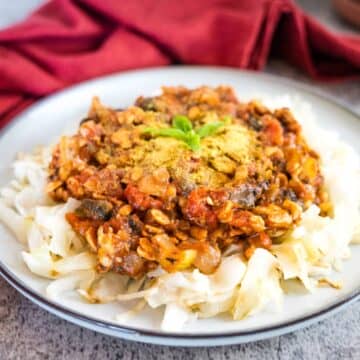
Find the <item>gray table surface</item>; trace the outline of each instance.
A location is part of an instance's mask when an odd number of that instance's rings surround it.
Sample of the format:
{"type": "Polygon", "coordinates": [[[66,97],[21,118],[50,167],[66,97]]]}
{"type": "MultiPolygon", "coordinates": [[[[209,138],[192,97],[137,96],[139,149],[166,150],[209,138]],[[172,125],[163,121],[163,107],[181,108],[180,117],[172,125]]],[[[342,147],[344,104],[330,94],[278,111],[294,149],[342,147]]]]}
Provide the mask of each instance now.
{"type": "MultiPolygon", "coordinates": [[[[360,300],[334,316],[300,331],[263,341],[234,346],[210,348],[196,348],[192,349],[165,347],[128,342],[106,336],[78,327],[56,317],[41,309],[23,297],[0,278],[0,360],[19,359],[148,359],[212,359],[216,360],[237,359],[360,359],[360,300]]],[[[279,61],[271,61],[265,71],[310,83],[346,103],[356,112],[360,113],[360,83],[326,84],[316,84],[301,73],[279,61]]],[[[42,1],[38,0],[19,0],[13,1],[1,0],[0,5],[0,28],[20,20],[42,1]]],[[[327,0],[298,0],[301,6],[334,29],[354,33],[354,29],[345,24],[332,13],[327,0]]]]}

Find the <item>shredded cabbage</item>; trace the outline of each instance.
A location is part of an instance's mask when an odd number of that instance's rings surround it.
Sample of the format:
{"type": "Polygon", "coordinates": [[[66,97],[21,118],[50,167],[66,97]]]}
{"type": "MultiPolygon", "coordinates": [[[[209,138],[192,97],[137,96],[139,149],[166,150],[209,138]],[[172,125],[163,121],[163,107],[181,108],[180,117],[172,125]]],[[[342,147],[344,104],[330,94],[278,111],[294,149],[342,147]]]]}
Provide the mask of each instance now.
{"type": "Polygon", "coordinates": [[[68,274],[56,280],[52,281],[46,290],[46,295],[50,298],[54,300],[58,300],[62,296],[64,292],[74,290],[82,291],[86,291],[91,285],[96,277],[96,274],[94,270],[83,270],[72,273],[68,274]]]}
{"type": "Polygon", "coordinates": [[[235,303],[232,309],[233,319],[238,320],[261,311],[266,305],[272,302],[276,305],[277,309],[279,309],[281,305],[283,297],[283,292],[280,285],[280,274],[278,270],[278,263],[275,257],[265,250],[258,248],[254,253],[250,259],[243,279],[240,288],[237,293],[235,303]]]}
{"type": "Polygon", "coordinates": [[[117,316],[117,320],[123,322],[136,315],[146,304],[152,308],[164,307],[164,315],[161,328],[168,331],[179,331],[184,324],[197,318],[213,317],[221,313],[230,313],[236,321],[269,308],[269,304],[274,304],[276,309],[280,309],[285,291],[293,291],[295,284],[301,284],[306,291],[314,291],[319,286],[329,284],[335,287],[335,283],[324,277],[330,275],[333,269],[340,269],[341,261],[350,255],[350,243],[360,243],[360,217],[359,213],[360,197],[360,171],[359,158],[355,151],[338,140],[337,135],[318,129],[312,118],[309,108],[301,102],[287,97],[281,100],[281,105],[295,106],[304,113],[298,116],[309,144],[320,153],[325,183],[334,206],[332,217],[321,217],[319,208],[313,204],[303,214],[299,225],[280,243],[274,244],[270,250],[257,249],[248,262],[242,258],[237,247],[233,246],[227,250],[217,271],[211,275],[203,275],[198,269],[169,273],[160,268],[148,273],[146,277],[136,280],[114,273],[99,274],[96,270],[96,257],[81,238],[77,236],[65,219],[65,214],[78,206],[78,200],[70,199],[64,204],[56,205],[46,196],[47,169],[51,156],[51,147],[39,149],[33,154],[22,154],[13,166],[15,178],[5,187],[0,190],[0,219],[27,248],[21,254],[31,272],[52,280],[45,291],[48,297],[60,301],[64,291],[77,290],[80,295],[90,303],[139,300],[133,309],[117,316]],[[322,141],[318,141],[319,134],[323,134],[322,141]]]}
{"type": "Polygon", "coordinates": [[[71,248],[73,243],[77,237],[70,225],[65,218],[66,213],[74,210],[78,206],[79,202],[73,199],[70,199],[64,204],[53,206],[37,206],[35,211],[34,222],[40,227],[44,237],[44,241],[47,240],[50,251],[54,254],[64,257],[71,255],[71,248]]]}

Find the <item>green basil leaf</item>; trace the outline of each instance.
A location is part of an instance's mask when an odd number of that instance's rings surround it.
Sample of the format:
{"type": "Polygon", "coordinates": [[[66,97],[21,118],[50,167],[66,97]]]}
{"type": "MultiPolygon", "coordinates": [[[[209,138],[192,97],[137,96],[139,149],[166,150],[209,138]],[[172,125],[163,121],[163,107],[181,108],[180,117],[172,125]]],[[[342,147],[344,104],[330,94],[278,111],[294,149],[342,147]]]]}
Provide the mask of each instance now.
{"type": "Polygon", "coordinates": [[[224,124],[223,122],[213,122],[211,123],[205,124],[205,125],[197,129],[196,128],[196,132],[199,136],[201,138],[212,135],[221,127],[225,125],[224,124]]]}
{"type": "Polygon", "coordinates": [[[231,117],[225,116],[224,118],[224,122],[215,122],[209,123],[195,130],[193,130],[191,121],[187,117],[183,115],[177,115],[173,117],[172,123],[172,127],[168,128],[151,128],[151,127],[143,129],[143,133],[148,133],[153,136],[157,136],[170,137],[180,140],[184,142],[194,151],[198,151],[200,147],[201,138],[214,134],[218,129],[231,121],[231,117]]]}
{"type": "Polygon", "coordinates": [[[172,126],[177,129],[181,130],[184,132],[188,132],[192,130],[192,124],[190,120],[186,116],[182,115],[175,115],[172,120],[172,126]]]}
{"type": "Polygon", "coordinates": [[[194,151],[198,151],[200,148],[200,136],[193,131],[192,131],[186,134],[186,142],[189,147],[194,151]]]}
{"type": "Polygon", "coordinates": [[[153,136],[172,137],[183,141],[186,141],[186,134],[182,131],[178,129],[172,128],[147,128],[142,132],[146,133],[150,133],[153,136]]]}
{"type": "Polygon", "coordinates": [[[142,133],[145,134],[149,134],[153,135],[160,129],[149,127],[145,127],[147,128],[143,129],[142,133]]]}

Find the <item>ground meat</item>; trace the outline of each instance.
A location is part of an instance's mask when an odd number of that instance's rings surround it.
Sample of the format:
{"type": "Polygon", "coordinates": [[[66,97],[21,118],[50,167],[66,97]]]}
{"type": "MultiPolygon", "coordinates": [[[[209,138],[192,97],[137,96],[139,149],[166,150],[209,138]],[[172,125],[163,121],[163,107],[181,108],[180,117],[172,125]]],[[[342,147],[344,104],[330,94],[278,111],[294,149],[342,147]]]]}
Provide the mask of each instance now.
{"type": "Polygon", "coordinates": [[[321,207],[323,215],[331,209],[319,165],[319,156],[307,144],[302,135],[300,126],[288,109],[270,110],[257,101],[240,102],[231,88],[224,86],[213,88],[203,86],[193,90],[182,87],[166,87],[160,96],[138,98],[134,106],[124,109],[113,110],[104,106],[95,98],[87,118],[83,119],[75,135],[61,138],[54,150],[49,169],[48,193],[58,203],[71,197],[81,200],[80,206],[65,217],[76,233],[87,241],[91,250],[97,254],[98,264],[97,269],[101,272],[112,271],[138,278],[158,265],[170,272],[194,267],[207,274],[214,272],[221,261],[221,250],[232,244],[240,244],[248,259],[257,247],[269,248],[274,240],[296,225],[303,211],[313,203],[321,207]],[[154,136],[143,130],[148,128],[165,129],[171,127],[175,115],[185,116],[192,125],[192,137],[199,128],[213,122],[222,124],[215,133],[201,138],[199,150],[195,151],[180,138],[154,136]]]}

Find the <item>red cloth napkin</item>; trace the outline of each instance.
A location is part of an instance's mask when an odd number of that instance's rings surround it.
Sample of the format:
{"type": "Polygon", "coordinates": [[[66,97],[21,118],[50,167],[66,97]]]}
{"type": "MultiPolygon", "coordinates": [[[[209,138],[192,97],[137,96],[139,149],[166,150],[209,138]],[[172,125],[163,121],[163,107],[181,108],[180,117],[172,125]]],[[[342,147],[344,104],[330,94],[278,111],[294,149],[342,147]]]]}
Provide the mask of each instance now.
{"type": "Polygon", "coordinates": [[[314,78],[324,80],[354,78],[360,76],[360,36],[342,36],[331,33],[313,19],[305,14],[290,0],[130,0],[126,1],[114,0],[51,0],[23,22],[0,32],[0,127],[6,124],[12,116],[37,99],[71,84],[101,75],[122,70],[175,63],[223,65],[241,68],[261,69],[268,59],[270,51],[307,72],[314,78]]]}

